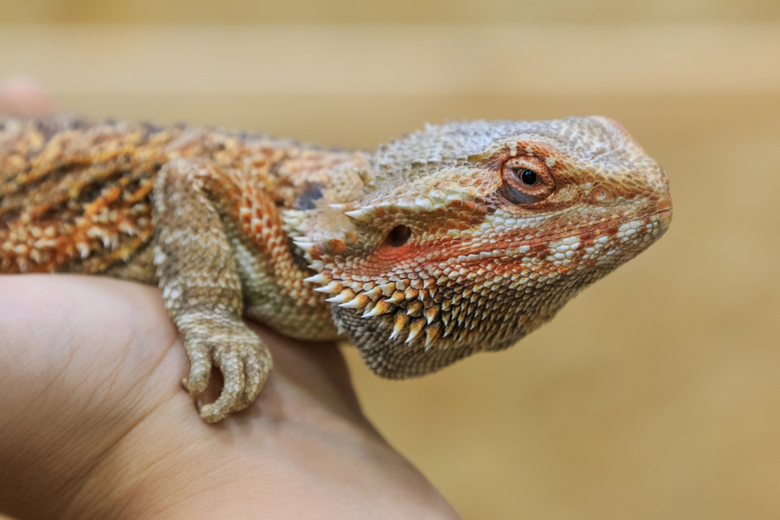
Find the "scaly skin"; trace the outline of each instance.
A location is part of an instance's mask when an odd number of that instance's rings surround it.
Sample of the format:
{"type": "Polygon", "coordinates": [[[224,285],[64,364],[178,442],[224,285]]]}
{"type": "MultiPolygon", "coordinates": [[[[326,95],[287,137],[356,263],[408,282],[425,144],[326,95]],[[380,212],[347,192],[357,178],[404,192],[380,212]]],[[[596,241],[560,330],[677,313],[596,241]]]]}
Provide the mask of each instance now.
{"type": "Polygon", "coordinates": [[[382,377],[401,378],[423,375],[478,351],[505,349],[549,319],[580,290],[647,248],[669,227],[672,209],[667,175],[617,123],[602,117],[534,122],[474,122],[432,126],[368,153],[328,151],[288,141],[212,130],[117,123],[92,124],[66,118],[0,121],[0,273],[63,272],[102,274],[159,285],[193,364],[184,386],[195,397],[207,387],[212,363],[220,368],[226,381],[218,401],[201,407],[202,419],[212,423],[251,404],[273,365],[268,351],[241,320],[242,315],[259,320],[290,336],[316,340],[335,339],[341,332],[357,345],[366,363],[382,377]]]}

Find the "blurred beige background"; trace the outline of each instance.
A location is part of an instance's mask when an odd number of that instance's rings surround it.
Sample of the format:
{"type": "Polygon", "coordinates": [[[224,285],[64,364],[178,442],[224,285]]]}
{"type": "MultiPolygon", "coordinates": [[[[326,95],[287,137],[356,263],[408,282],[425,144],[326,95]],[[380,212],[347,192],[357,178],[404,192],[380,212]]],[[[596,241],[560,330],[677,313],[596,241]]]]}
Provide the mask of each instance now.
{"type": "Polygon", "coordinates": [[[466,519],[775,519],[780,517],[780,145],[780,3],[776,0],[668,0],[639,3],[620,1],[403,0],[382,2],[294,0],[276,3],[245,0],[195,1],[0,0],[0,81],[19,75],[35,76],[54,92],[61,106],[88,116],[233,126],[349,148],[368,148],[430,122],[472,118],[538,119],[602,113],[621,121],[667,170],[671,179],[676,218],[668,234],[646,253],[578,297],[553,322],[505,353],[479,355],[433,376],[408,382],[384,381],[369,374],[353,349],[345,348],[363,406],[385,436],[433,481],[466,519]]]}

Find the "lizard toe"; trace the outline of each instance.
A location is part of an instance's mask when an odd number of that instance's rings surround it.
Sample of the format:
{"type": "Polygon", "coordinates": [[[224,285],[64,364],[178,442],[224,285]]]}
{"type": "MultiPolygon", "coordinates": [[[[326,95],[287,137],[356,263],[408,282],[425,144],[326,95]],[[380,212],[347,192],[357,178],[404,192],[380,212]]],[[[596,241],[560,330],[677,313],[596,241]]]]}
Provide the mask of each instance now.
{"type": "Polygon", "coordinates": [[[239,409],[243,409],[249,406],[257,396],[262,388],[272,368],[272,359],[270,353],[264,345],[259,342],[254,348],[243,350],[242,355],[245,371],[245,385],[241,404],[239,409]]]}
{"type": "Polygon", "coordinates": [[[197,344],[187,343],[187,350],[191,365],[190,372],[187,378],[182,381],[182,386],[192,397],[196,397],[205,391],[209,384],[212,366],[212,357],[208,347],[202,344],[197,344]]]}
{"type": "Polygon", "coordinates": [[[237,349],[216,349],[214,353],[214,363],[221,371],[224,381],[222,389],[218,398],[214,403],[203,405],[200,410],[200,415],[203,420],[209,423],[218,422],[230,414],[241,409],[242,399],[246,382],[244,360],[237,349]]]}

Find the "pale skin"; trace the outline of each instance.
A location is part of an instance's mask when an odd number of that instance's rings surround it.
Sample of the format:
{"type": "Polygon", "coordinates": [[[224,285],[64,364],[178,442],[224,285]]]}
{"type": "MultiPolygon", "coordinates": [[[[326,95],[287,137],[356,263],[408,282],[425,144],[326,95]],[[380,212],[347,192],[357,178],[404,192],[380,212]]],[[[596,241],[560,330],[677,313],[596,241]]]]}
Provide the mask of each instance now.
{"type": "MultiPolygon", "coordinates": [[[[250,324],[274,355],[274,369],[258,399],[249,408],[216,425],[204,424],[193,410],[191,398],[172,382],[187,375],[188,359],[164,307],[161,292],[152,287],[107,278],[66,275],[11,275],[0,277],[0,435],[0,511],[22,520],[49,518],[299,518],[380,519],[411,518],[456,519],[458,515],[424,476],[388,445],[361,412],[343,357],[335,345],[291,340],[261,326],[250,324]]],[[[0,92],[0,108],[32,114],[51,110],[52,102],[33,86],[21,82],[0,92]]]]}

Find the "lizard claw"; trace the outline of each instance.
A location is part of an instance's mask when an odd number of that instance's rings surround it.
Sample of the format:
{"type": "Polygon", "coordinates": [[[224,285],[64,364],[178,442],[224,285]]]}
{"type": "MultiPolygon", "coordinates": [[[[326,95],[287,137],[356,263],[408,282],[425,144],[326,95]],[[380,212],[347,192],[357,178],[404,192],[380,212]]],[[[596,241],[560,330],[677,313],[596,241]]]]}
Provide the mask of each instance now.
{"type": "Polygon", "coordinates": [[[246,379],[242,359],[238,352],[231,350],[218,349],[215,353],[214,359],[215,363],[220,369],[223,375],[224,383],[218,399],[214,403],[203,405],[200,410],[200,415],[203,420],[209,423],[217,422],[223,419],[231,412],[238,411],[243,403],[242,397],[246,379]]]}
{"type": "Polygon", "coordinates": [[[191,360],[191,370],[188,378],[183,381],[183,385],[190,395],[196,398],[208,387],[212,364],[220,369],[225,381],[216,402],[205,404],[195,401],[200,417],[207,423],[219,422],[230,414],[247,408],[254,400],[260,391],[272,367],[271,355],[258,337],[241,322],[239,330],[234,329],[223,334],[213,331],[207,342],[187,342],[186,346],[191,360]]]}
{"type": "Polygon", "coordinates": [[[211,357],[208,346],[198,342],[187,342],[186,347],[190,360],[191,366],[189,376],[182,380],[182,386],[191,396],[196,397],[205,391],[209,384],[212,365],[211,357]]]}

